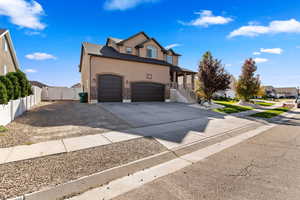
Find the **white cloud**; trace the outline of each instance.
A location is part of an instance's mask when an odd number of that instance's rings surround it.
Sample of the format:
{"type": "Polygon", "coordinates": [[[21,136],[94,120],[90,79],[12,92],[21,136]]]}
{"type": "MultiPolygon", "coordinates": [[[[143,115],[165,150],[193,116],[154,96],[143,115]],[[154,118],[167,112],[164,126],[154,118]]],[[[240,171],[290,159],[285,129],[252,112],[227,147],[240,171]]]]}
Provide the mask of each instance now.
{"type": "Polygon", "coordinates": [[[261,63],[268,62],[268,59],[264,58],[254,58],[254,61],[257,63],[261,63]]]}
{"type": "Polygon", "coordinates": [[[36,73],[38,71],[34,69],[26,69],[25,72],[28,73],[36,73]]]}
{"type": "Polygon", "coordinates": [[[175,43],[176,44],[172,44],[165,46],[166,49],[170,49],[175,47],[182,46],[181,44],[175,43]]]}
{"type": "Polygon", "coordinates": [[[262,53],[258,52],[253,52],[253,55],[260,55],[262,53]]]}
{"type": "Polygon", "coordinates": [[[157,0],[106,0],[104,4],[104,8],[107,10],[125,10],[136,7],[137,6],[140,4],[145,3],[150,3],[159,1],[157,0]]]}
{"type": "Polygon", "coordinates": [[[52,59],[56,59],[56,57],[50,54],[37,52],[35,53],[29,54],[25,56],[27,58],[33,60],[43,60],[52,59]]]}
{"type": "Polygon", "coordinates": [[[243,26],[231,32],[228,36],[230,38],[238,36],[248,36],[252,37],[257,36],[263,34],[269,34],[288,33],[300,33],[300,22],[294,19],[289,19],[291,20],[286,20],[278,21],[280,20],[271,21],[268,26],[255,25],[251,24],[247,25],[248,26],[243,26]]]}
{"type": "Polygon", "coordinates": [[[276,48],[266,49],[262,48],[261,47],[260,52],[274,54],[280,54],[284,51],[280,48],[276,48]]]}
{"type": "Polygon", "coordinates": [[[184,22],[180,21],[178,22],[184,25],[195,26],[209,27],[207,26],[211,25],[215,25],[226,24],[232,21],[233,21],[233,19],[228,17],[218,16],[214,16],[212,12],[213,11],[207,10],[203,10],[200,12],[199,12],[194,13],[200,16],[196,19],[189,22],[184,22]]]}
{"type": "Polygon", "coordinates": [[[44,14],[44,11],[42,7],[38,2],[34,1],[28,2],[24,0],[0,0],[0,15],[8,16],[13,24],[17,25],[21,27],[24,27],[37,30],[42,30],[47,26],[41,22],[40,21],[40,16],[44,14]]]}

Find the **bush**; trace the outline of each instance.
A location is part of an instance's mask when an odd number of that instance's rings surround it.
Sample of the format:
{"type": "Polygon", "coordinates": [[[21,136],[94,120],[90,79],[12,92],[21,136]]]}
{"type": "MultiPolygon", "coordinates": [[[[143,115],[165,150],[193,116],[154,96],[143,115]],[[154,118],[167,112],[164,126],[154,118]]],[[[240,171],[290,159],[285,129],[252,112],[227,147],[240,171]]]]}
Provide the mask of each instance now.
{"type": "Polygon", "coordinates": [[[12,100],[13,98],[14,100],[19,98],[21,96],[20,91],[21,93],[20,88],[20,87],[18,79],[14,74],[16,73],[12,72],[9,72],[6,76],[11,82],[14,88],[13,96],[12,100]]]}
{"type": "Polygon", "coordinates": [[[1,82],[0,83],[0,104],[6,104],[8,103],[8,99],[7,92],[5,85],[1,82]]]}
{"type": "Polygon", "coordinates": [[[0,76],[0,82],[2,82],[5,86],[7,91],[8,101],[13,99],[14,95],[14,87],[12,83],[9,78],[8,78],[5,76],[0,76]]]}
{"type": "Polygon", "coordinates": [[[32,87],[31,83],[28,81],[27,82],[27,93],[28,95],[32,95],[33,94],[32,87]]]}
{"type": "Polygon", "coordinates": [[[28,94],[28,83],[27,83],[28,81],[26,76],[25,73],[21,72],[23,71],[18,70],[17,72],[14,72],[14,75],[18,78],[19,86],[20,84],[21,93],[21,97],[26,97],[28,94]]]}

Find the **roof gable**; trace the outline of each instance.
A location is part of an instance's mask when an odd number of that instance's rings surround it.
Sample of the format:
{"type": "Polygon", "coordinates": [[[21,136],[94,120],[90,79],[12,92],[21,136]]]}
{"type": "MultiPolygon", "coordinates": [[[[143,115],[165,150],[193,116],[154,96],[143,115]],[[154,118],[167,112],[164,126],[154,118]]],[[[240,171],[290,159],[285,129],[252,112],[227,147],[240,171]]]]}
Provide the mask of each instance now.
{"type": "Polygon", "coordinates": [[[147,34],[142,31],[143,32],[140,32],[132,36],[117,43],[117,45],[123,45],[125,42],[135,38],[136,37],[142,34],[143,35],[147,38],[145,39],[150,39],[150,38],[147,34]]]}
{"type": "Polygon", "coordinates": [[[0,29],[0,38],[5,37],[9,50],[10,51],[13,62],[16,69],[16,70],[19,69],[19,65],[16,54],[10,34],[8,30],[4,29],[0,29]]]}

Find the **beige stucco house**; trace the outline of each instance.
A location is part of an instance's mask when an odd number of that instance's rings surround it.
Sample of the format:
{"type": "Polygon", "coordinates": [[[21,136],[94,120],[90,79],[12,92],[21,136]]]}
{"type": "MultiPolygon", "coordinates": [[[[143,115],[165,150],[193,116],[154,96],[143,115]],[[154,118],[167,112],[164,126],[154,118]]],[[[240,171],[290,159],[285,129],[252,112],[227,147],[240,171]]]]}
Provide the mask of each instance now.
{"type": "Polygon", "coordinates": [[[9,72],[15,72],[18,68],[19,70],[19,66],[16,55],[11,38],[8,30],[4,29],[0,29],[0,75],[4,75],[8,73],[9,72]]]}
{"type": "Polygon", "coordinates": [[[84,92],[88,92],[89,102],[123,102],[150,101],[169,101],[170,97],[170,88],[176,88],[178,84],[178,77],[183,75],[185,86],[188,74],[192,76],[192,87],[194,87],[194,76],[195,72],[179,67],[178,62],[181,55],[170,49],[166,49],[159,44],[154,38],[150,38],[146,33],[140,32],[126,39],[108,38],[105,45],[99,45],[86,42],[82,42],[79,70],[81,73],[81,84],[84,92]]]}

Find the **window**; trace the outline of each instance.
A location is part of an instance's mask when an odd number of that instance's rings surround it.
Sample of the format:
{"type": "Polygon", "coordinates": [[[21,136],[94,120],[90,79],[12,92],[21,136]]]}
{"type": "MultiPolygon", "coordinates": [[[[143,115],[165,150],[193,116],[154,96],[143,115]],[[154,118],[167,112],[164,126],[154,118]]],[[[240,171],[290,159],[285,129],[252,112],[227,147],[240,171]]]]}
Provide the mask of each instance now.
{"type": "Polygon", "coordinates": [[[3,47],[4,51],[6,51],[7,53],[8,49],[7,42],[4,36],[3,39],[3,47]]]}
{"type": "Polygon", "coordinates": [[[171,56],[167,55],[167,62],[171,64],[173,64],[173,56],[171,56]]]}
{"type": "Polygon", "coordinates": [[[147,57],[152,58],[156,58],[157,56],[157,49],[153,46],[147,46],[147,57]]]}
{"type": "Polygon", "coordinates": [[[132,54],[132,48],[128,47],[126,49],[126,53],[131,54],[132,54]]]}
{"type": "Polygon", "coordinates": [[[6,75],[7,73],[7,66],[5,64],[3,67],[3,74],[6,75]]]}

